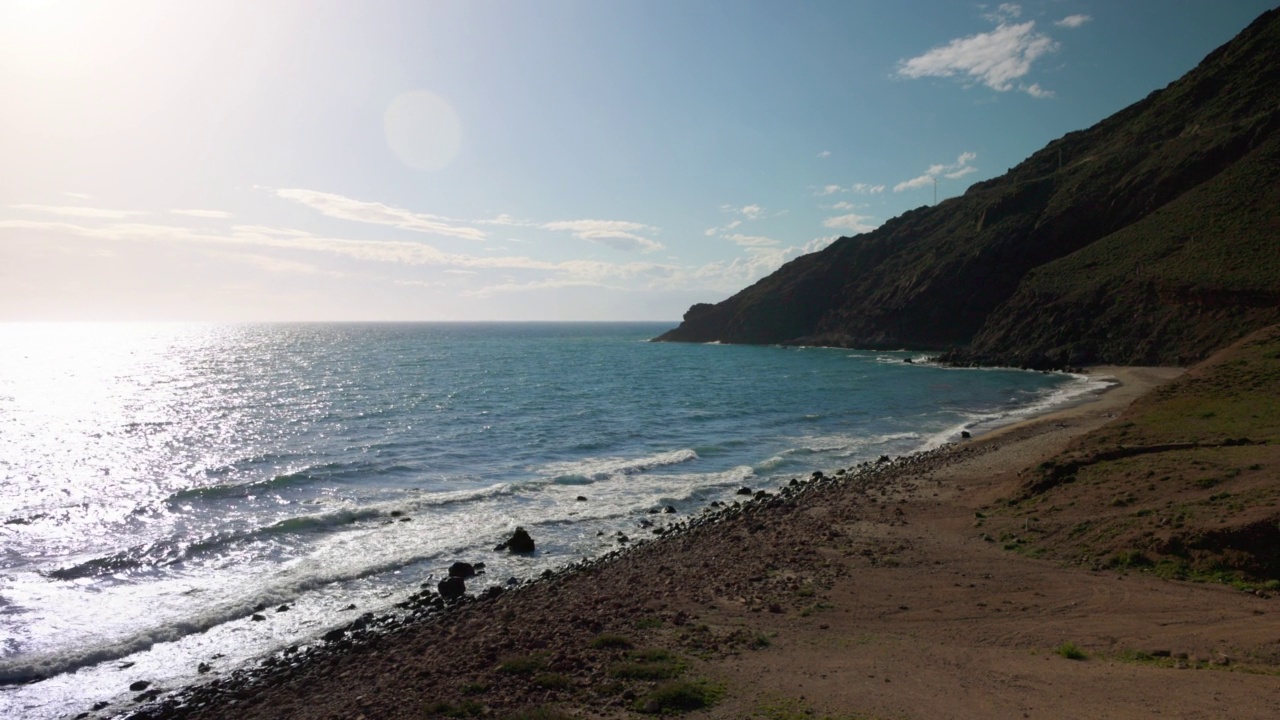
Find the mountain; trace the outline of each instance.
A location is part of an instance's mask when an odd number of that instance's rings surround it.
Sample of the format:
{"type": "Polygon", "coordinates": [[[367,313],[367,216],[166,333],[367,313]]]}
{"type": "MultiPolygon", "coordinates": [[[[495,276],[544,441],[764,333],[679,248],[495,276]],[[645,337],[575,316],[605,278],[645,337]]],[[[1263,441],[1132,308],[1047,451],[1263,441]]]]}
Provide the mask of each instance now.
{"type": "Polygon", "coordinates": [[[951,362],[1051,367],[1089,363],[1186,365],[1251,332],[1280,320],[1280,9],[1265,13],[1185,76],[1092,127],[1060,137],[1000,177],[973,185],[962,196],[907,212],[871,232],[837,240],[825,250],[798,258],[721,303],[693,305],[680,325],[656,341],[797,344],[945,350],[951,362]]]}

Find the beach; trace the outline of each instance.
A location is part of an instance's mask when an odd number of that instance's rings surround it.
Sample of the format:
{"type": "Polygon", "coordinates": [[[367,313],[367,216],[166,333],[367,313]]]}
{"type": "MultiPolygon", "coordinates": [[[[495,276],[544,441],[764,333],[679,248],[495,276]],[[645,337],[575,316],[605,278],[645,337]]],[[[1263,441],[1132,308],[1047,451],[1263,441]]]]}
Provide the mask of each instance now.
{"type": "Polygon", "coordinates": [[[632,717],[659,680],[631,678],[665,673],[621,671],[640,648],[716,700],[697,717],[790,717],[787,712],[846,717],[1219,717],[1272,717],[1280,703],[1280,682],[1274,673],[1177,669],[1203,666],[1239,670],[1259,643],[1280,635],[1280,616],[1272,598],[1217,586],[1167,582],[1151,576],[1068,566],[1014,554],[985,539],[974,518],[1011,491],[1022,471],[1120,413],[1135,398],[1179,373],[1175,369],[1094,368],[1120,383],[1092,400],[946,448],[804,482],[802,489],[763,488],[769,495],[589,565],[389,631],[294,664],[282,661],[266,681],[243,678],[243,687],[225,694],[187,695],[184,707],[159,707],[157,717],[174,713],[203,718],[462,717],[472,712],[507,718],[536,710],[548,717],[632,717]],[[1170,660],[1167,666],[1124,661],[1137,652],[1170,660]],[[1072,642],[1088,659],[1077,662],[1054,650],[1072,642]]]}

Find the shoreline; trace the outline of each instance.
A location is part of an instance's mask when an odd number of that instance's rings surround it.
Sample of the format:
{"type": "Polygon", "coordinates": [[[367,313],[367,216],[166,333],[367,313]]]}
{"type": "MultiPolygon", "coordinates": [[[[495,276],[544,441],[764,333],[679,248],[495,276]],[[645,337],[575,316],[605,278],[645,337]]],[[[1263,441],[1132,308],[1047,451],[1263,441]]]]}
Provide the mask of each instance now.
{"type": "MultiPolygon", "coordinates": [[[[368,653],[400,655],[409,648],[430,649],[478,624],[478,618],[510,617],[513,605],[547,611],[543,598],[561,596],[567,588],[597,596],[598,601],[566,615],[562,609],[537,624],[522,623],[523,642],[503,643],[486,634],[490,648],[474,648],[481,664],[461,667],[453,685],[461,686],[464,675],[489,672],[522,645],[536,653],[556,644],[551,639],[534,637],[549,628],[574,627],[581,645],[616,625],[602,608],[624,606],[631,634],[644,634],[645,617],[655,614],[679,628],[697,615],[694,606],[671,613],[671,591],[636,588],[630,578],[647,576],[661,587],[675,584],[664,550],[687,553],[691,545],[736,530],[743,522],[763,526],[794,514],[799,506],[818,511],[827,500],[855,498],[879,491],[882,499],[906,504],[923,483],[934,483],[934,497],[955,495],[944,483],[980,466],[984,473],[1011,474],[1035,463],[1029,461],[1088,429],[1101,425],[1151,388],[1182,373],[1182,368],[1089,368],[1088,374],[1115,378],[1115,384],[1039,414],[991,430],[968,440],[903,456],[889,463],[869,463],[781,489],[747,503],[684,518],[676,529],[586,562],[572,563],[547,577],[521,584],[518,590],[460,603],[441,613],[424,592],[421,607],[434,610],[404,620],[363,616],[354,632],[333,635],[333,642],[272,658],[216,682],[192,686],[155,698],[163,703],[130,711],[119,708],[112,717],[169,717],[175,712],[202,717],[257,717],[243,714],[249,704],[264,712],[259,716],[322,717],[302,705],[289,712],[277,712],[283,696],[276,686],[314,685],[316,677],[368,653]],[[629,582],[604,582],[601,577],[615,575],[629,568],[629,582]],[[423,636],[434,636],[434,642],[422,643],[423,636]]],[[[799,548],[813,534],[794,528],[777,539],[783,547],[799,548]]],[[[326,704],[349,705],[349,701],[370,702],[365,695],[336,692],[329,687],[326,704]]],[[[521,706],[529,691],[498,696],[496,708],[521,706]]],[[[899,518],[881,502],[879,523],[895,528],[899,518]]],[[[588,684],[611,685],[598,666],[588,684]]],[[[764,606],[769,615],[786,615],[790,611],[777,603],[764,606]]],[[[370,681],[382,685],[389,676],[375,671],[370,681]]],[[[702,568],[716,565],[715,558],[693,551],[703,556],[702,568]]],[[[714,588],[707,607],[717,606],[714,588]]],[[[388,717],[400,717],[401,712],[388,710],[388,717]]],[[[823,581],[835,585],[836,575],[823,581]]]]}

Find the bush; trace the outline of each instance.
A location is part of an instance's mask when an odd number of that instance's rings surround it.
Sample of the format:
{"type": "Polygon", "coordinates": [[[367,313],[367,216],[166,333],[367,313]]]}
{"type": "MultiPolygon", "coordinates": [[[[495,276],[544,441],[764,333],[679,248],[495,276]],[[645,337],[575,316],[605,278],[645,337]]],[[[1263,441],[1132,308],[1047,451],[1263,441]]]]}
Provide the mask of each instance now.
{"type": "Polygon", "coordinates": [[[633,647],[633,643],[627,638],[623,636],[614,634],[602,634],[591,640],[590,647],[594,649],[629,649],[633,647]]]}
{"type": "Polygon", "coordinates": [[[1054,652],[1062,657],[1072,660],[1084,660],[1088,656],[1074,642],[1066,641],[1054,648],[1054,652]]]}
{"type": "Polygon", "coordinates": [[[635,708],[639,712],[653,714],[669,712],[684,712],[701,709],[714,703],[719,698],[719,692],[705,683],[698,683],[682,681],[665,683],[637,702],[635,708]]]}

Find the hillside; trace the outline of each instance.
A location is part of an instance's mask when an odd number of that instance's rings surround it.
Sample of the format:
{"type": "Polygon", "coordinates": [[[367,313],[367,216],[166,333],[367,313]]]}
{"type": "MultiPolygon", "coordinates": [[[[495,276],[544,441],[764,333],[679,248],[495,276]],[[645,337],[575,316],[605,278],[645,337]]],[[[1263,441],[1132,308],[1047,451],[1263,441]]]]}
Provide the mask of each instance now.
{"type": "Polygon", "coordinates": [[[1276,481],[1280,452],[1280,327],[1270,327],[1246,337],[1135,403],[1115,421],[1075,440],[1065,451],[1026,473],[1018,494],[998,506],[986,522],[987,532],[1011,549],[1090,566],[1148,568],[1165,577],[1234,580],[1280,588],[1280,486],[1276,481]]]}
{"type": "Polygon", "coordinates": [[[963,196],[905,213],[868,234],[842,238],[823,251],[800,257],[724,302],[692,306],[680,326],[657,339],[667,341],[814,344],[885,348],[951,349],[951,361],[1050,367],[1081,363],[1188,364],[1255,329],[1280,321],[1280,152],[1280,10],[1262,16],[1182,78],[1086,130],[1058,138],[1001,177],[973,185],[963,196]]]}

